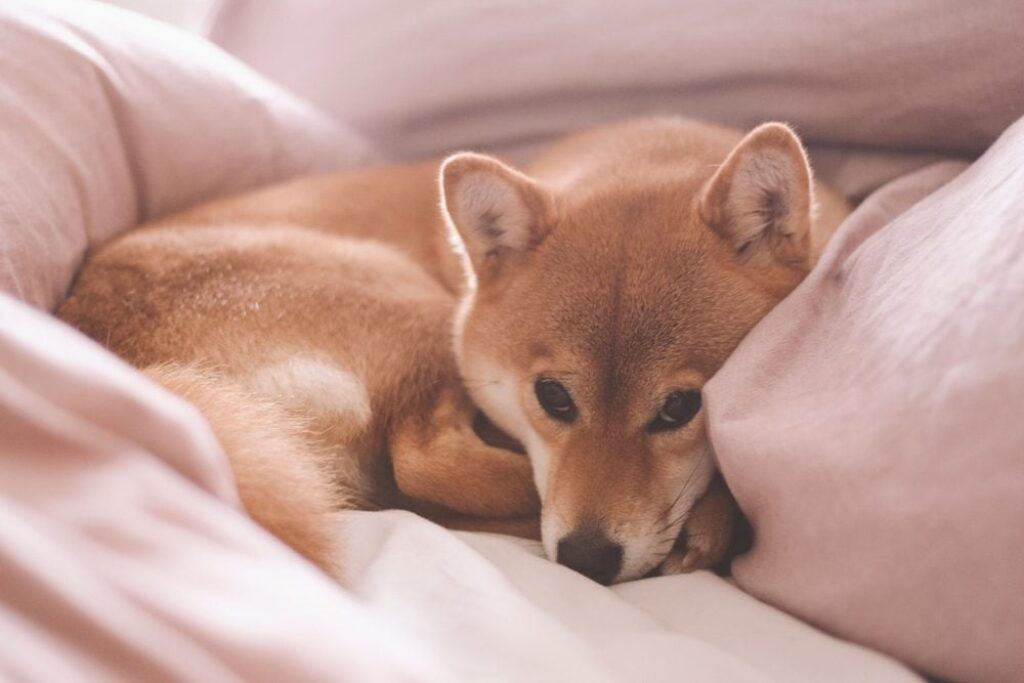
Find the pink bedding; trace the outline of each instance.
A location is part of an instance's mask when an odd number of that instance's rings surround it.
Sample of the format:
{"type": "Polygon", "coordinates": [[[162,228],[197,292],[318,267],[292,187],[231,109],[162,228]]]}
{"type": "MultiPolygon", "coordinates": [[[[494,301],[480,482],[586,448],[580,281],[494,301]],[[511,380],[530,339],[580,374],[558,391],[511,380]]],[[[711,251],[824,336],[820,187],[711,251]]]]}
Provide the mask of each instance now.
{"type": "Polygon", "coordinates": [[[3,134],[0,161],[0,289],[38,306],[51,309],[63,295],[87,247],[94,245],[143,220],[218,196],[299,173],[346,167],[366,162],[372,149],[363,138],[331,121],[202,40],[157,23],[96,3],[73,0],[8,1],[0,7],[0,130],[3,134]]]}
{"type": "Polygon", "coordinates": [[[469,147],[517,154],[553,137],[594,123],[647,114],[681,114],[746,127],[774,119],[792,123],[811,148],[816,169],[847,192],[861,197],[889,179],[941,157],[973,157],[983,152],[1024,110],[1024,41],[1020,40],[1024,6],[1019,0],[876,0],[872,2],[808,2],[804,0],[561,0],[543,4],[512,0],[346,0],[342,2],[295,2],[288,0],[222,0],[210,38],[262,72],[319,105],[338,120],[357,125],[394,158],[421,157],[469,147]]]}
{"type": "Polygon", "coordinates": [[[1009,129],[982,158],[964,172],[960,164],[940,164],[895,181],[868,199],[842,226],[813,274],[754,330],[706,388],[710,432],[724,474],[757,531],[754,550],[734,564],[734,575],[743,588],[838,634],[892,654],[942,678],[976,681],[1020,681],[1024,673],[1024,252],[1024,118],[1009,129]]]}
{"type": "MultiPolygon", "coordinates": [[[[505,674],[584,662],[589,670],[631,671],[635,661],[668,680],[680,672],[678,635],[657,631],[669,622],[727,632],[712,648],[690,649],[708,680],[802,679],[913,678],[889,659],[831,639],[779,614],[759,622],[758,609],[736,608],[729,623],[714,622],[717,602],[675,602],[696,580],[683,577],[634,584],[598,597],[560,575],[583,599],[567,600],[521,555],[504,566],[509,579],[439,530],[419,522],[360,539],[364,590],[392,611],[388,621],[341,591],[240,513],[224,458],[196,413],[79,336],[16,299],[46,310],[59,301],[86,249],[147,217],[290,175],[364,163],[373,146],[200,40],[89,2],[5,2],[0,10],[0,507],[0,675],[19,680],[437,680],[449,673],[425,641],[479,673],[496,660],[464,651],[456,623],[506,655],[505,674]],[[579,628],[544,622],[558,648],[493,617],[491,596],[523,607],[513,584],[579,628]],[[428,571],[464,601],[457,613],[446,614],[447,595],[412,591],[415,572],[428,571]],[[430,535],[431,563],[409,570],[408,533],[430,535]],[[516,669],[517,636],[538,648],[516,669]],[[721,648],[746,651],[747,665],[722,656],[721,648]],[[409,602],[390,602],[389,575],[409,602]],[[404,617],[430,633],[406,634],[404,617]],[[756,639],[765,622],[776,639],[756,639]],[[621,609],[630,595],[643,611],[621,609]],[[683,624],[686,604],[699,611],[683,624]]],[[[1021,410],[1024,405],[1022,247],[1024,129],[1018,123],[973,167],[944,163],[902,178],[873,195],[846,224],[812,278],[757,329],[707,390],[712,433],[724,470],[759,532],[758,544],[735,568],[740,585],[808,620],[945,677],[997,681],[1024,676],[1020,538],[1024,533],[1021,410]]],[[[310,77],[340,89],[323,102],[364,125],[396,156],[471,144],[522,150],[539,139],[592,119],[668,108],[746,123],[768,102],[819,141],[819,170],[861,192],[939,155],[980,152],[1024,106],[1016,71],[996,67],[1021,54],[1012,26],[1020,5],[948,6],[932,12],[915,2],[896,3],[902,21],[870,38],[883,56],[863,63],[831,51],[823,63],[841,71],[844,99],[764,98],[765,69],[796,93],[825,92],[813,61],[774,47],[801,43],[783,16],[803,13],[798,3],[782,3],[772,16],[742,14],[766,30],[747,48],[767,60],[751,73],[747,60],[699,62],[705,51],[683,40],[652,48],[670,11],[654,2],[627,16],[610,3],[559,5],[548,28],[515,6],[433,3],[407,15],[396,34],[377,29],[370,3],[315,4],[344,17],[353,42],[338,41],[334,23],[321,20],[338,53],[382,69],[374,76],[327,61],[320,43],[306,45],[310,77]],[[437,30],[470,11],[489,27],[497,12],[522,34],[518,50],[497,50],[484,33],[469,42],[437,30]],[[927,57],[920,90],[893,73],[878,83],[864,79],[914,50],[927,57]],[[615,27],[607,54],[573,57],[571,41],[554,40],[549,27],[572,27],[595,41],[615,27]],[[428,54],[382,48],[366,59],[370,40],[418,38],[446,41],[428,54]],[[418,67],[452,72],[459,65],[463,91],[425,77],[418,67]],[[963,38],[972,47],[954,59],[936,36],[963,38]],[[903,40],[899,27],[918,27],[930,41],[903,40]],[[605,79],[588,97],[576,98],[595,73],[605,79]],[[521,77],[502,75],[511,53],[521,77]],[[857,147],[874,140],[886,148],[882,154],[857,147]]],[[[284,4],[229,2],[215,35],[245,53],[284,4]]],[[[827,47],[878,22],[833,7],[809,19],[801,36],[827,47]]],[[[706,46],[743,37],[725,30],[747,2],[691,6],[706,46]]],[[[268,51],[297,43],[290,26],[278,21],[268,51]]],[[[475,539],[497,557],[509,556],[510,546],[475,539]]]]}
{"type": "Polygon", "coordinates": [[[725,474],[758,527],[758,545],[736,568],[741,586],[818,624],[941,675],[972,680],[1024,679],[1024,400],[1021,359],[1024,355],[1024,219],[1021,124],[1003,133],[1024,111],[1024,3],[1014,0],[975,3],[923,0],[865,3],[735,0],[661,1],[567,0],[542,7],[520,2],[369,0],[305,4],[274,0],[225,0],[211,31],[212,39],[343,120],[356,122],[394,156],[409,157],[473,146],[516,153],[581,125],[645,113],[680,113],[744,126],[773,118],[789,121],[811,145],[816,175],[856,196],[870,195],[806,285],[760,326],[707,390],[712,432],[725,474]],[[947,186],[965,165],[932,163],[943,157],[976,157],[995,143],[984,159],[947,186]]]}

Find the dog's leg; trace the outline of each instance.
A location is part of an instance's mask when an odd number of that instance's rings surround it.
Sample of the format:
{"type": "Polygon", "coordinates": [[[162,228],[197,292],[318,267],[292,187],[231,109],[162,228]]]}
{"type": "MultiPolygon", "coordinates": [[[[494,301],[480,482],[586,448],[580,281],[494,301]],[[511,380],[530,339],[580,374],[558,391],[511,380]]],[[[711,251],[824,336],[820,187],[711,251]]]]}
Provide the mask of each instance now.
{"type": "Polygon", "coordinates": [[[661,574],[675,574],[716,567],[726,559],[731,547],[733,534],[739,514],[735,501],[722,480],[720,475],[716,475],[702,498],[697,501],[684,525],[676,547],[662,565],[661,574]]]}
{"type": "Polygon", "coordinates": [[[537,514],[540,506],[528,459],[523,455],[485,443],[475,432],[472,425],[473,408],[466,400],[449,392],[444,393],[427,419],[408,419],[393,431],[390,441],[390,453],[396,482],[400,492],[409,497],[438,505],[466,515],[494,518],[524,517],[537,514]]]}

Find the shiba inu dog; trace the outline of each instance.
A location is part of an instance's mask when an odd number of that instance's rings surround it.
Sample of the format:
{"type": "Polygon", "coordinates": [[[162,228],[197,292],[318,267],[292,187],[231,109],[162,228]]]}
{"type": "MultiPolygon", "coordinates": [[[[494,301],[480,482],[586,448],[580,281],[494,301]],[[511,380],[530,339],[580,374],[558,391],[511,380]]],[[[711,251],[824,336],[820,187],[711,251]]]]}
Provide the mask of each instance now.
{"type": "Polygon", "coordinates": [[[210,422],[234,468],[243,502],[253,518],[329,571],[336,553],[326,515],[342,506],[396,506],[418,510],[453,525],[531,532],[531,519],[541,507],[540,534],[548,556],[605,584],[642,576],[657,566],[680,572],[715,564],[726,551],[735,506],[714,473],[700,390],[750,328],[803,278],[847,208],[840,197],[814,184],[801,144],[787,127],[769,123],[748,134],[680,119],[658,119],[601,127],[557,143],[520,172],[489,156],[465,153],[437,162],[305,179],[209,204],[138,229],[106,245],[88,259],[59,315],[198,406],[210,422]],[[483,438],[475,407],[522,444],[528,459],[514,452],[515,442],[483,438]]]}
{"type": "MultiPolygon", "coordinates": [[[[715,470],[706,435],[701,389],[752,326],[802,280],[847,208],[841,197],[814,184],[804,150],[790,128],[768,123],[745,135],[718,127],[667,119],[612,125],[572,137],[541,155],[523,174],[487,157],[464,153],[447,159],[440,176],[447,218],[461,240],[473,282],[456,318],[456,356],[474,401],[501,427],[525,443],[542,503],[542,536],[547,555],[603,583],[642,576],[665,559],[715,470]]],[[[689,521],[693,531],[669,569],[702,566],[722,553],[725,534],[712,531],[729,523],[725,503],[715,502],[710,513],[689,521]]]]}

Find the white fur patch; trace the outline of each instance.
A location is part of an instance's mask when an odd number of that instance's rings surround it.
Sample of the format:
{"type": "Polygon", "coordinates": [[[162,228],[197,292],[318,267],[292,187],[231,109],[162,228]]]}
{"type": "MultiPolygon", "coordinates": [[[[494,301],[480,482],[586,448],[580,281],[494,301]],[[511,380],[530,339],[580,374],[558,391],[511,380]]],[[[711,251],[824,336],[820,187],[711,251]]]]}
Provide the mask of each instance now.
{"type": "Polygon", "coordinates": [[[355,375],[342,369],[322,356],[299,354],[259,368],[248,377],[249,385],[255,390],[275,398],[297,412],[316,417],[342,416],[354,426],[365,427],[372,415],[368,396],[361,380],[355,375]]]}
{"type": "Polygon", "coordinates": [[[557,560],[557,546],[559,541],[573,530],[560,515],[557,510],[551,509],[547,506],[543,506],[541,513],[541,537],[542,545],[549,559],[553,560],[557,560]]]}
{"type": "MultiPolygon", "coordinates": [[[[519,440],[524,446],[531,463],[535,486],[543,502],[546,496],[551,456],[545,443],[532,427],[520,403],[518,383],[514,375],[489,361],[478,361],[465,364],[462,371],[467,374],[466,384],[474,400],[498,426],[519,440]]],[[[544,549],[550,559],[555,559],[557,543],[568,531],[563,519],[544,504],[541,516],[541,538],[544,549]]]]}
{"type": "Polygon", "coordinates": [[[479,361],[464,364],[462,368],[466,385],[473,399],[498,426],[523,443],[531,463],[536,487],[542,499],[546,490],[550,456],[542,440],[532,427],[520,404],[518,383],[514,375],[489,361],[479,361]]]}
{"type": "Polygon", "coordinates": [[[527,433],[522,439],[530,460],[536,487],[542,498],[546,494],[548,483],[548,476],[550,468],[550,454],[544,442],[532,428],[528,428],[527,433]]]}
{"type": "Polygon", "coordinates": [[[475,254],[485,254],[498,246],[516,250],[525,250],[529,244],[532,217],[528,207],[515,187],[497,174],[483,171],[473,171],[458,179],[453,194],[453,206],[448,207],[470,248],[475,254]]]}

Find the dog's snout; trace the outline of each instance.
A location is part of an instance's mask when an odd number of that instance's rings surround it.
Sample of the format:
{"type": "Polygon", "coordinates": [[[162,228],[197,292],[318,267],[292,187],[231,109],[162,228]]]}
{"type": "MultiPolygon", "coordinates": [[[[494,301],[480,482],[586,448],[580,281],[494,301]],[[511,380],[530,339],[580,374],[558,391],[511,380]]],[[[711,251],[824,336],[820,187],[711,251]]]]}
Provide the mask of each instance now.
{"type": "Polygon", "coordinates": [[[619,573],[622,562],[623,550],[621,545],[612,541],[600,531],[588,530],[577,530],[559,540],[556,558],[557,562],[583,574],[603,585],[609,585],[619,573]]]}

